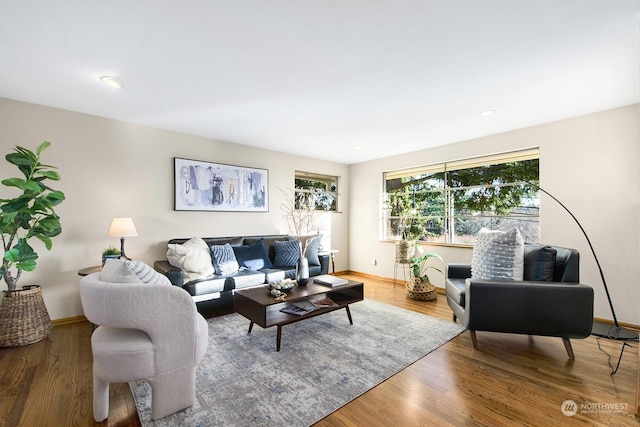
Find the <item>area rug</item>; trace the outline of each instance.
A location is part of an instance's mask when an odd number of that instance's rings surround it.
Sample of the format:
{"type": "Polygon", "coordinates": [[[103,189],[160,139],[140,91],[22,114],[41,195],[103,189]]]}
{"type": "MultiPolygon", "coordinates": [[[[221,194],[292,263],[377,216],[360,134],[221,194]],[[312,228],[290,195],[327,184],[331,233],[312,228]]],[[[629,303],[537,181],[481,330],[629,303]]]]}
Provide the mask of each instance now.
{"type": "Polygon", "coordinates": [[[249,320],[236,313],[208,320],[210,337],[208,350],[197,371],[196,382],[196,401],[194,406],[159,420],[151,421],[151,389],[146,381],[130,383],[142,425],[147,427],[202,426],[308,426],[313,424],[455,337],[464,329],[454,323],[398,308],[387,304],[365,299],[350,306],[354,325],[350,325],[345,310],[339,310],[283,327],[281,352],[276,352],[276,327],[264,329],[256,325],[248,335],[249,320]]]}

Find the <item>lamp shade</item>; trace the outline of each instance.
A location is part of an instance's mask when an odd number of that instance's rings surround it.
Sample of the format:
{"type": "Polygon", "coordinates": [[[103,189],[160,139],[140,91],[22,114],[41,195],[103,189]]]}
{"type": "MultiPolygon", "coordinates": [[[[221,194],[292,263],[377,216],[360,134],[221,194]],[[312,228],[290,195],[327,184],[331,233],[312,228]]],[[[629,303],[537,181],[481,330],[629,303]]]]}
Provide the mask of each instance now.
{"type": "Polygon", "coordinates": [[[108,237],[134,237],[138,236],[138,234],[134,224],[132,218],[114,218],[111,224],[110,228],[108,232],[108,237]]]}

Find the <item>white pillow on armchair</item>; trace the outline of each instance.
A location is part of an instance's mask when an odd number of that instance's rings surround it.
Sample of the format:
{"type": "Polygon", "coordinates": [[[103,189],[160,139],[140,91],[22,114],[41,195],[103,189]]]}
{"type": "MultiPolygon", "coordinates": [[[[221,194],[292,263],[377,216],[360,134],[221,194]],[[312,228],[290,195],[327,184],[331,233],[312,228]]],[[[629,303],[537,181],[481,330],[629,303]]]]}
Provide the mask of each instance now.
{"type": "Polygon", "coordinates": [[[498,279],[522,281],[524,270],[524,240],[518,229],[514,229],[506,232],[491,230],[484,228],[479,231],[476,237],[473,252],[471,267],[472,279],[478,279],[491,280],[498,279]]]}

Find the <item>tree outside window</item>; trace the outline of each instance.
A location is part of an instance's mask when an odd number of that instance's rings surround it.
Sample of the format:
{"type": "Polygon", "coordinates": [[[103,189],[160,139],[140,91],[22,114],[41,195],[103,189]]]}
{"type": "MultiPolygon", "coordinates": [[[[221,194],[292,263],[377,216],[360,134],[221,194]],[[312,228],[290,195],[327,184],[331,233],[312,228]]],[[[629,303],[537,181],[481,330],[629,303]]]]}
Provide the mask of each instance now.
{"type": "Polygon", "coordinates": [[[385,238],[390,239],[406,238],[430,242],[456,244],[472,244],[474,237],[481,228],[504,230],[519,228],[526,241],[535,242],[539,241],[539,196],[536,187],[526,183],[537,183],[539,178],[539,155],[536,149],[527,151],[439,164],[385,173],[386,202],[384,207],[385,223],[385,238]]]}
{"type": "Polygon", "coordinates": [[[338,189],[338,177],[312,173],[296,171],[295,176],[296,209],[299,209],[300,203],[305,194],[312,194],[316,205],[315,209],[325,211],[337,211],[338,189]]]}

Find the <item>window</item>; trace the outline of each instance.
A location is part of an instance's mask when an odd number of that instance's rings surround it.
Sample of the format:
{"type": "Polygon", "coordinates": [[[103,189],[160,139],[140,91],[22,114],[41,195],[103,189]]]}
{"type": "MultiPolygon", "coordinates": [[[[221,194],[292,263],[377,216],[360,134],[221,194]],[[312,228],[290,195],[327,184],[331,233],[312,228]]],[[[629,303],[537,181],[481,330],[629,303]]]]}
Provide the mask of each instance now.
{"type": "Polygon", "coordinates": [[[338,177],[305,172],[295,171],[295,178],[296,208],[299,208],[298,202],[303,194],[313,194],[316,206],[316,210],[333,211],[337,211],[338,187],[338,177]]]}
{"type": "Polygon", "coordinates": [[[537,188],[526,183],[539,181],[539,149],[532,149],[516,152],[437,164],[384,173],[385,197],[383,209],[385,239],[405,238],[430,242],[454,244],[472,244],[474,237],[482,227],[500,230],[519,228],[526,242],[537,242],[539,238],[539,197],[537,188]]]}

